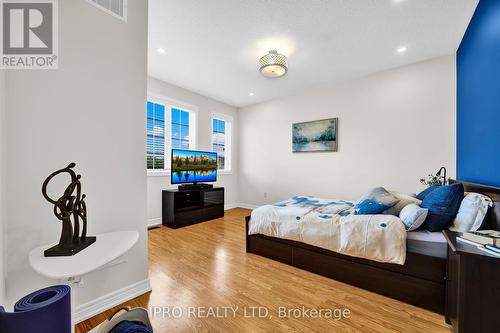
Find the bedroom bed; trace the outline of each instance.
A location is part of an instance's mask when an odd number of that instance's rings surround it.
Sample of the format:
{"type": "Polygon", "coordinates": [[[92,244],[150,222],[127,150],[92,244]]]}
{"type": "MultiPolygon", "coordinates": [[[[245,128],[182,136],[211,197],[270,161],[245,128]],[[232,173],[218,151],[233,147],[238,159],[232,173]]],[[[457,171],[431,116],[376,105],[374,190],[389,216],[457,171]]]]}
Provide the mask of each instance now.
{"type": "MultiPolygon", "coordinates": [[[[406,259],[403,265],[380,262],[339,253],[298,241],[272,237],[261,234],[255,234],[249,235],[249,228],[250,216],[246,216],[246,252],[259,255],[368,290],[420,307],[439,313],[444,314],[445,304],[446,259],[447,243],[441,232],[414,231],[408,233],[406,244],[406,259]]],[[[480,193],[490,197],[494,204],[489,210],[485,218],[482,229],[500,229],[500,189],[472,183],[462,182],[466,191],[480,193]]],[[[452,184],[458,182],[451,179],[452,184]]]]}

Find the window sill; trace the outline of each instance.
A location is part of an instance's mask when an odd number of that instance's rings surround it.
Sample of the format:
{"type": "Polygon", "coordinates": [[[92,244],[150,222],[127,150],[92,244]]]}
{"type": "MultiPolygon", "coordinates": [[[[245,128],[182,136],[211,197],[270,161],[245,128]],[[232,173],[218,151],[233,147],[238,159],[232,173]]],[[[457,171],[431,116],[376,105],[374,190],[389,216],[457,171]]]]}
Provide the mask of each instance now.
{"type": "Polygon", "coordinates": [[[147,170],[147,177],[166,177],[171,175],[171,172],[169,170],[165,170],[157,171],[147,170]]]}
{"type": "MultiPolygon", "coordinates": [[[[155,171],[151,170],[147,170],[147,177],[170,177],[171,173],[170,170],[155,171]]],[[[218,175],[232,175],[234,171],[230,170],[218,170],[218,175]]]]}

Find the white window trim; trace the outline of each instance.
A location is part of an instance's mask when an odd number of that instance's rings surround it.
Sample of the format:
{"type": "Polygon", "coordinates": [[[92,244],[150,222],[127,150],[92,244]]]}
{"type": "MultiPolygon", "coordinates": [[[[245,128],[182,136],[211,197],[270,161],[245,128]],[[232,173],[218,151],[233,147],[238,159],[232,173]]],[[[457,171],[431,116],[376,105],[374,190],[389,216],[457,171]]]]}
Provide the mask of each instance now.
{"type": "Polygon", "coordinates": [[[166,99],[168,102],[167,106],[170,117],[169,125],[168,128],[169,148],[172,149],[171,142],[171,109],[174,108],[189,112],[189,121],[190,127],[189,125],[190,146],[189,150],[196,150],[198,146],[197,129],[198,131],[198,107],[182,102],[171,99],[166,99]],[[191,142],[194,145],[191,148],[191,142]],[[191,126],[192,123],[195,126],[191,126]]]}
{"type": "Polygon", "coordinates": [[[91,0],[86,0],[87,2],[88,3],[95,7],[112,16],[116,18],[125,22],[127,22],[128,18],[128,7],[127,0],[123,0],[124,7],[123,10],[123,17],[100,5],[91,0]]]}
{"type": "Polygon", "coordinates": [[[176,108],[187,111],[189,111],[190,116],[189,120],[190,122],[189,131],[190,139],[190,150],[195,150],[198,146],[198,138],[197,134],[198,128],[198,118],[199,110],[197,106],[160,95],[148,93],[147,101],[163,105],[165,106],[165,138],[164,147],[165,145],[164,169],[147,169],[147,176],[157,177],[162,176],[171,176],[170,163],[172,145],[171,138],[172,131],[171,118],[171,109],[176,108]],[[194,123],[194,127],[190,125],[194,123]],[[191,147],[191,142],[194,146],[191,147]]]}
{"type": "Polygon", "coordinates": [[[150,177],[159,177],[170,176],[171,174],[170,170],[148,169],[147,170],[147,176],[150,177]]]}
{"type": "Polygon", "coordinates": [[[226,160],[225,164],[226,168],[229,165],[228,169],[218,170],[218,174],[222,175],[229,174],[233,174],[233,158],[232,160],[233,152],[232,154],[233,148],[232,144],[233,140],[233,117],[225,114],[213,112],[211,113],[210,132],[210,136],[209,140],[211,149],[213,147],[213,143],[212,139],[213,133],[213,118],[219,119],[225,121],[227,125],[229,122],[229,136],[226,132],[226,156],[225,155],[226,160]],[[229,150],[227,148],[228,146],[229,150]]]}

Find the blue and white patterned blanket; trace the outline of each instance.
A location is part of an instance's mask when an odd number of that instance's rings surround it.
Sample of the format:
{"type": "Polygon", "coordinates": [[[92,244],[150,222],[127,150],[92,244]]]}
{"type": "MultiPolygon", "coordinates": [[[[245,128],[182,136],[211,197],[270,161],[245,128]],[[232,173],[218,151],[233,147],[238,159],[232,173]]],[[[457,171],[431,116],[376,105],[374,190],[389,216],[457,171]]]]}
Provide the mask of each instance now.
{"type": "Polygon", "coordinates": [[[404,264],[406,253],[406,232],[403,224],[398,217],[390,215],[354,215],[354,202],[341,200],[325,199],[306,196],[296,196],[290,199],[271,205],[262,206],[252,211],[251,219],[249,225],[249,234],[263,234],[268,236],[298,241],[348,255],[384,262],[404,264]]]}

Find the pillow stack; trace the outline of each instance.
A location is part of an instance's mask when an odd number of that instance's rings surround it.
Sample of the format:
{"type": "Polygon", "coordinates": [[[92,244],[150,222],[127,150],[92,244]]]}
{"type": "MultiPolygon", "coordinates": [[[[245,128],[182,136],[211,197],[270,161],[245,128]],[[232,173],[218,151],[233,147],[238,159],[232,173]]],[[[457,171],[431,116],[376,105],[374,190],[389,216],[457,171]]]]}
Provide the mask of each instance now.
{"type": "Polygon", "coordinates": [[[389,191],[382,187],[375,188],[365,195],[354,207],[355,214],[362,215],[385,214],[399,216],[408,232],[422,227],[432,232],[437,232],[448,228],[454,231],[475,231],[480,228],[489,208],[493,204],[491,199],[481,194],[475,193],[468,193],[466,197],[462,183],[456,183],[449,185],[434,185],[424,190],[415,197],[397,192],[389,191]]]}

